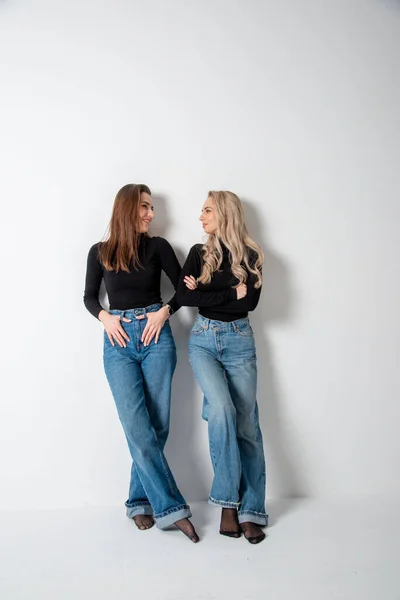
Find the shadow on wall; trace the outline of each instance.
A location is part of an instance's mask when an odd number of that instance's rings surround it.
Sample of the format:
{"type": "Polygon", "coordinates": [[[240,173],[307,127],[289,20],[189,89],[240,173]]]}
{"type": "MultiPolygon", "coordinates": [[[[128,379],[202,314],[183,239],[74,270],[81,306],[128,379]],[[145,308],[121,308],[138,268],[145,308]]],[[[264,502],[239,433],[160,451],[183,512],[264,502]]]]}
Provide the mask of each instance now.
{"type": "Polygon", "coordinates": [[[400,11],[400,0],[377,0],[377,3],[384,6],[385,7],[399,11],[400,11]]]}
{"type": "MultiPolygon", "coordinates": [[[[299,497],[307,495],[307,483],[304,479],[303,470],[298,454],[294,450],[297,445],[292,432],[288,431],[285,420],[282,392],[279,383],[279,367],[276,363],[268,330],[275,325],[288,323],[294,319],[294,293],[292,288],[290,268],[269,246],[267,233],[263,228],[263,220],[249,201],[244,200],[243,204],[250,236],[261,246],[265,254],[265,260],[263,268],[263,288],[259,304],[255,312],[250,317],[256,335],[258,371],[258,398],[261,428],[263,432],[267,466],[267,481],[273,481],[273,496],[288,497],[299,497]]],[[[267,492],[269,496],[269,486],[267,492]]]]}
{"type": "MultiPolygon", "coordinates": [[[[206,468],[204,468],[206,447],[199,439],[200,432],[199,424],[201,420],[201,400],[188,358],[188,342],[190,330],[195,318],[196,309],[184,308],[171,318],[171,322],[178,354],[178,362],[173,381],[172,392],[170,435],[166,447],[166,454],[172,471],[179,487],[188,501],[203,500],[208,497],[209,485],[206,468]],[[194,313],[189,320],[185,321],[183,311],[194,313]]],[[[151,227],[151,235],[165,237],[168,241],[171,222],[168,211],[169,202],[166,197],[153,195],[155,217],[151,227]]],[[[161,285],[161,294],[164,302],[168,301],[173,295],[174,289],[167,277],[163,273],[161,285]]],[[[186,258],[186,252],[174,245],[174,249],[182,266],[186,258]]]]}
{"type": "MultiPolygon", "coordinates": [[[[0,0],[0,8],[15,8],[15,6],[18,3],[16,2],[12,2],[9,0],[0,0]]],[[[19,2],[18,2],[19,5],[21,3],[19,2]]]]}

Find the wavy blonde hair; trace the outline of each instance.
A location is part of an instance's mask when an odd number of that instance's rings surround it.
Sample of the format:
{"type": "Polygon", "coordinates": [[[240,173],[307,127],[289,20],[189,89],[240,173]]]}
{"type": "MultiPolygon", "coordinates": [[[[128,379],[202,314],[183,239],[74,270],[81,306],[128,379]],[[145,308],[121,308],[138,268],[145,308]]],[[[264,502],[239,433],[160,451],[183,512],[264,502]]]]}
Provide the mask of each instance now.
{"type": "Polygon", "coordinates": [[[258,244],[251,239],[248,233],[242,203],[237,195],[229,191],[210,191],[207,196],[213,199],[217,223],[216,233],[210,234],[202,249],[204,263],[198,282],[205,284],[210,283],[213,273],[220,268],[223,257],[222,242],[230,252],[232,274],[242,283],[246,283],[248,275],[247,271],[256,276],[255,288],[260,288],[262,284],[262,274],[261,270],[264,259],[264,255],[258,244]]]}

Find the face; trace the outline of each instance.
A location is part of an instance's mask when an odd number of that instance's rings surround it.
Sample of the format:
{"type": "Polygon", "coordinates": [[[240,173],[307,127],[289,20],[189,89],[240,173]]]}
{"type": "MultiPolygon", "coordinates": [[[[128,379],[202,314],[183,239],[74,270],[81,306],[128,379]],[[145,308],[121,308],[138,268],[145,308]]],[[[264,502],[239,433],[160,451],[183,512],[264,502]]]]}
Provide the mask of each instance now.
{"type": "Polygon", "coordinates": [[[154,216],[154,208],[152,204],[152,199],[150,195],[142,191],[140,199],[139,214],[140,233],[147,233],[149,229],[149,226],[154,216]]]}
{"type": "Polygon", "coordinates": [[[200,219],[204,230],[208,234],[212,234],[216,233],[217,229],[217,220],[215,211],[215,207],[213,198],[208,197],[202,208],[200,219]]]}

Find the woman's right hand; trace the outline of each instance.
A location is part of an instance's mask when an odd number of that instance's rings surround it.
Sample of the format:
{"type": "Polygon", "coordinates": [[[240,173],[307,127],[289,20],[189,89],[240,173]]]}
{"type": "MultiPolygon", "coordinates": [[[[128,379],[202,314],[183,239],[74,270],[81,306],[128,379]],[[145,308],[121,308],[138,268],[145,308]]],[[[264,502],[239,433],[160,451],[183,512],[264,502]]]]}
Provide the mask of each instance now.
{"type": "MultiPolygon", "coordinates": [[[[126,348],[126,341],[130,341],[129,337],[124,330],[121,324],[121,319],[119,315],[112,315],[103,309],[98,316],[99,319],[102,323],[112,346],[115,346],[114,340],[122,347],[126,348]]],[[[123,317],[122,322],[131,322],[131,319],[123,317]]]]}
{"type": "Polygon", "coordinates": [[[198,285],[197,279],[192,275],[188,276],[185,276],[184,278],[184,282],[187,288],[193,291],[193,290],[197,289],[198,285]]]}
{"type": "Polygon", "coordinates": [[[247,294],[247,286],[245,283],[241,283],[237,288],[236,286],[237,298],[238,300],[243,299],[247,294]]]}

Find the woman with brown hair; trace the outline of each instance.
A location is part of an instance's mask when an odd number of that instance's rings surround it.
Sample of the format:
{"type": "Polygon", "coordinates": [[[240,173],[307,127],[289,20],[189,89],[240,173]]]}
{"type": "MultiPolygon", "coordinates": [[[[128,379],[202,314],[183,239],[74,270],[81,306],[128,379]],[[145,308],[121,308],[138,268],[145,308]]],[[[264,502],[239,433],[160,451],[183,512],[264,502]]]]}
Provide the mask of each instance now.
{"type": "Polygon", "coordinates": [[[265,465],[262,434],[260,430],[256,395],[257,385],[257,368],[254,338],[248,315],[257,305],[261,294],[263,251],[248,235],[242,204],[236,195],[227,191],[211,191],[202,208],[200,220],[208,237],[205,243],[193,246],[183,267],[177,293],[178,304],[199,307],[199,314],[191,332],[189,343],[189,357],[196,378],[204,394],[203,417],[208,422],[209,444],[214,476],[208,502],[222,508],[220,531],[222,535],[237,538],[242,533],[252,545],[260,542],[266,537],[261,527],[266,526],[268,519],[265,509],[265,465]]]}
{"type": "Polygon", "coordinates": [[[132,465],[129,495],[126,505],[128,517],[133,518],[139,530],[147,530],[156,523],[161,530],[174,524],[195,543],[199,539],[189,518],[191,514],[189,507],[178,489],[163,452],[169,430],[171,383],[176,364],[176,349],[168,318],[179,308],[175,296],[166,304],[162,304],[160,290],[161,270],[165,272],[176,289],[181,269],[173,249],[167,241],[160,237],[150,237],[148,232],[154,213],[150,189],[145,185],[128,184],[118,191],[115,200],[107,238],[91,248],[88,255],[84,303],[90,313],[101,321],[104,327],[104,367],[124,431],[132,459],[132,465]],[[106,311],[99,302],[99,289],[103,278],[110,303],[110,312],[106,311]]]}

